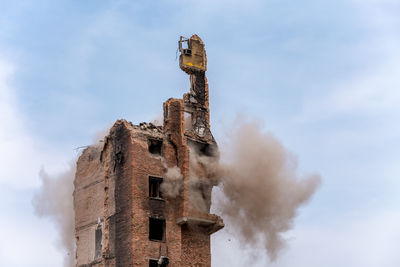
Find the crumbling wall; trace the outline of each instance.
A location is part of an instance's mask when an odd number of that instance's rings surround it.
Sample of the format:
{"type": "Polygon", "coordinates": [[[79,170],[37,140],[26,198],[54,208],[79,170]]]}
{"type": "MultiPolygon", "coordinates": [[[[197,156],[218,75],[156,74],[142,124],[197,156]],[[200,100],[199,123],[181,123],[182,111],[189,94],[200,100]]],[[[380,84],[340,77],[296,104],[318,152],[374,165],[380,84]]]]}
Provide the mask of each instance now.
{"type": "MultiPolygon", "coordinates": [[[[179,204],[180,217],[187,216],[188,206],[189,201],[188,190],[187,191],[189,180],[188,182],[189,172],[189,149],[186,143],[186,139],[184,137],[185,130],[184,125],[184,113],[183,115],[184,107],[182,99],[173,99],[171,98],[164,103],[164,133],[166,137],[167,141],[174,149],[173,153],[175,154],[176,160],[176,165],[180,170],[182,175],[183,181],[183,186],[182,195],[180,196],[181,200],[179,204]]],[[[168,165],[169,168],[174,166],[168,165]]]]}
{"type": "Polygon", "coordinates": [[[123,121],[116,123],[110,133],[110,141],[112,145],[111,150],[111,172],[115,174],[115,217],[115,258],[116,266],[130,266],[132,262],[132,255],[131,251],[133,234],[132,223],[132,198],[131,194],[132,190],[132,155],[131,151],[132,147],[131,135],[123,121]]]}
{"type": "Polygon", "coordinates": [[[98,224],[98,219],[103,217],[103,207],[104,175],[104,165],[99,161],[101,148],[97,146],[91,146],[84,150],[77,163],[76,177],[74,183],[75,188],[74,195],[75,220],[76,238],[76,244],[79,249],[79,253],[77,253],[77,266],[91,263],[95,256],[95,236],[94,234],[98,224]]]}

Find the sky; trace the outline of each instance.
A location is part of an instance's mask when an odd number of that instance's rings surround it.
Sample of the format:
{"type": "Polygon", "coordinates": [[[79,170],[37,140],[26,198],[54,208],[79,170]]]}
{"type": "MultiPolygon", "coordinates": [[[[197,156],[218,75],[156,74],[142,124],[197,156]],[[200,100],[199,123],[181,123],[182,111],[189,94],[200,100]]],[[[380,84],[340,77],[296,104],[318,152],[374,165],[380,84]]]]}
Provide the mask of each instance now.
{"type": "Polygon", "coordinates": [[[212,266],[272,266],[276,267],[307,266],[400,267],[400,122],[400,2],[396,0],[342,0],[332,1],[310,0],[256,0],[240,1],[216,0],[126,1],[0,0],[0,149],[0,237],[0,266],[62,266],[63,254],[56,248],[57,233],[51,221],[35,216],[31,200],[40,187],[39,171],[44,168],[48,174],[56,175],[66,170],[79,154],[78,147],[91,144],[96,133],[105,129],[121,118],[137,123],[161,116],[163,102],[170,97],[181,97],[189,88],[188,76],[177,67],[176,52],[179,36],[199,35],[206,44],[210,93],[211,127],[217,142],[229,133],[229,126],[239,113],[259,121],[264,131],[270,132],[297,156],[301,173],[319,172],[323,182],[310,202],[300,209],[294,228],[285,234],[288,244],[273,264],[261,252],[242,248],[226,222],[226,227],[212,236],[212,266]]]}

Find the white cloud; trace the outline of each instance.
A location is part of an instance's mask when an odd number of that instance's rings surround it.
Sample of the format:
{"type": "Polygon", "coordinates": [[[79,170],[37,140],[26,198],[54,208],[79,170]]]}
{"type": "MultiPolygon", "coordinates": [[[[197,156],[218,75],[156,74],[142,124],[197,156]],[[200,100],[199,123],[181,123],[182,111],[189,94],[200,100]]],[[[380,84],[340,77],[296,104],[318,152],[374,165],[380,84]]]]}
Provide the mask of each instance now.
{"type": "Polygon", "coordinates": [[[29,136],[25,134],[22,122],[18,116],[16,107],[17,105],[13,90],[10,86],[10,80],[15,69],[13,65],[4,61],[0,61],[0,147],[2,147],[2,153],[0,153],[0,160],[2,163],[0,170],[2,174],[0,177],[0,183],[12,184],[15,186],[31,186],[35,184],[34,179],[29,179],[30,177],[34,177],[31,172],[37,164],[33,151],[33,143],[29,136]]]}
{"type": "Polygon", "coordinates": [[[303,119],[308,118],[317,119],[337,115],[344,115],[348,114],[359,115],[372,115],[374,114],[379,115],[394,112],[397,114],[400,112],[400,80],[397,78],[400,77],[400,64],[396,62],[387,62],[385,66],[375,70],[374,72],[362,74],[336,85],[327,95],[320,98],[307,100],[304,112],[302,115],[303,119]]]}
{"type": "MultiPolygon", "coordinates": [[[[394,3],[399,7],[398,1],[361,1],[352,1],[359,6],[370,31],[358,50],[364,55],[365,65],[353,73],[346,73],[346,78],[313,90],[309,88],[301,113],[298,118],[302,122],[315,122],[309,133],[322,141],[320,147],[312,149],[324,154],[335,154],[329,164],[338,170],[323,178],[336,178],[335,184],[339,186],[338,190],[330,186],[333,180],[322,185],[327,187],[325,198],[332,197],[332,207],[323,207],[321,203],[314,202],[308,208],[322,211],[315,214],[326,217],[322,220],[314,217],[305,223],[298,223],[287,236],[292,237],[289,242],[289,246],[276,263],[268,263],[266,259],[260,260],[257,266],[302,267],[310,266],[395,267],[400,266],[400,258],[398,251],[400,240],[400,217],[399,212],[400,208],[398,183],[398,141],[400,109],[400,31],[400,18],[394,11],[394,3]],[[356,208],[351,215],[339,209],[341,204],[334,205],[337,197],[340,202],[349,201],[347,209],[356,208]],[[366,202],[369,197],[374,201],[391,201],[391,208],[384,204],[372,207],[366,202]],[[368,155],[362,164],[352,157],[358,149],[361,154],[364,150],[368,155]],[[347,182],[339,174],[357,173],[353,172],[356,168],[365,170],[360,172],[367,175],[358,177],[346,176],[347,182]],[[337,191],[339,195],[328,194],[329,191],[337,191]],[[348,183],[359,187],[344,187],[348,183]],[[352,199],[347,192],[356,196],[352,199]],[[346,165],[341,164],[341,160],[346,161],[346,165]]],[[[231,237],[222,231],[213,237],[213,253],[219,257],[213,257],[213,263],[217,266],[255,266],[251,264],[244,264],[251,254],[241,250],[232,233],[231,237]]],[[[311,146],[318,146],[317,142],[312,142],[311,146]]],[[[347,58],[343,58],[343,62],[347,62],[347,58]]]]}
{"type": "Polygon", "coordinates": [[[400,231],[398,227],[400,223],[400,217],[397,206],[392,209],[378,210],[366,210],[363,212],[356,212],[334,219],[330,219],[319,225],[315,225],[304,227],[300,227],[291,234],[295,236],[291,243],[291,247],[287,252],[278,266],[324,266],[328,267],[332,266],[395,267],[400,265],[400,257],[398,253],[398,245],[400,241],[400,231]]]}
{"type": "MultiPolygon", "coordinates": [[[[371,61],[367,72],[357,74],[347,80],[336,83],[327,88],[322,88],[318,95],[309,95],[309,100],[305,104],[303,118],[313,120],[337,115],[362,114],[368,116],[374,114],[388,114],[394,118],[400,111],[399,98],[400,57],[399,50],[398,19],[386,9],[389,4],[398,3],[398,0],[348,0],[353,1],[363,7],[365,15],[370,23],[379,33],[372,42],[378,43],[381,55],[380,60],[375,62],[371,61]]],[[[398,216],[392,211],[370,213],[368,217],[356,218],[352,217],[333,224],[321,224],[304,227],[299,225],[292,233],[295,238],[290,244],[289,250],[276,265],[281,267],[288,266],[329,266],[327,262],[333,266],[399,266],[400,264],[393,251],[399,243],[398,232],[394,227],[400,223],[398,216]],[[306,264],[312,262],[316,264],[306,264]]],[[[20,113],[16,90],[12,85],[13,72],[18,71],[13,64],[0,60],[0,146],[2,150],[0,157],[0,183],[19,188],[34,188],[39,185],[38,174],[42,164],[49,170],[49,166],[64,163],[64,169],[68,164],[52,151],[44,151],[42,143],[29,133],[25,124],[24,116],[20,113]]],[[[19,218],[11,221],[5,210],[0,227],[2,239],[12,241],[0,243],[0,254],[7,253],[9,262],[0,263],[9,266],[32,266],[33,262],[41,259],[32,251],[49,251],[48,242],[54,239],[42,225],[42,231],[37,227],[40,223],[26,227],[29,222],[18,224],[19,218]],[[23,265],[17,258],[20,254],[27,257],[36,256],[30,263],[23,265]],[[21,252],[30,250],[28,254],[21,252]]],[[[179,31],[190,28],[196,30],[207,29],[214,26],[212,18],[223,11],[227,20],[243,22],[257,11],[261,13],[266,11],[260,8],[258,0],[244,5],[233,4],[228,1],[214,2],[207,1],[206,5],[193,2],[189,9],[196,13],[193,17],[202,19],[194,20],[192,15],[187,18],[193,23],[180,25],[179,31]]],[[[94,52],[91,44],[106,25],[117,26],[108,28],[111,32],[120,31],[118,21],[114,21],[113,14],[105,14],[103,23],[94,23],[84,32],[80,45],[75,48],[79,57],[71,58],[74,67],[79,66],[73,74],[69,86],[82,86],[75,80],[86,82],[87,59],[94,52]]],[[[213,239],[213,266],[246,266],[243,252],[233,237],[220,232],[213,239]]],[[[398,174],[398,167],[393,167],[387,175],[398,174]]],[[[62,257],[54,260],[53,266],[60,262],[62,257]]],[[[179,16],[179,22],[185,21],[186,16],[179,16]]],[[[265,262],[261,260],[258,266],[266,266],[265,262]]],[[[363,138],[362,142],[370,142],[369,138],[363,138]]],[[[149,34],[153,34],[157,31],[149,29],[149,34]]],[[[238,101],[243,102],[243,96],[238,101]]],[[[359,139],[356,134],[353,139],[359,139]]],[[[207,34],[212,34],[211,29],[207,34]]],[[[228,81],[222,81],[226,85],[228,81]]],[[[345,150],[349,147],[341,147],[345,150]]]]}
{"type": "Polygon", "coordinates": [[[212,245],[212,253],[219,256],[213,258],[213,265],[237,267],[246,266],[257,266],[286,267],[295,266],[302,267],[315,266],[334,267],[339,266],[350,267],[396,267],[400,265],[400,256],[398,252],[398,245],[400,241],[400,217],[397,207],[382,211],[378,209],[364,210],[363,212],[357,211],[335,218],[328,218],[315,224],[298,225],[294,230],[286,235],[289,239],[288,246],[275,263],[270,261],[258,251],[247,251],[242,249],[234,234],[229,234],[223,230],[213,236],[212,245]]]}
{"type": "MultiPolygon", "coordinates": [[[[323,119],[338,115],[385,115],[396,116],[400,114],[400,79],[400,53],[398,49],[400,45],[400,19],[393,11],[393,5],[394,1],[354,1],[363,11],[364,21],[368,23],[371,31],[368,39],[360,45],[359,49],[364,55],[365,61],[367,65],[355,72],[348,79],[336,81],[334,84],[329,84],[324,87],[314,91],[310,95],[306,96],[302,113],[300,114],[299,119],[303,121],[316,120],[323,119]]],[[[397,5],[398,9],[400,11],[400,5],[397,5]]]]}
{"type": "Polygon", "coordinates": [[[13,64],[0,59],[0,145],[1,149],[0,158],[0,208],[2,212],[0,218],[0,250],[1,266],[54,266],[63,259],[54,249],[52,243],[56,234],[50,223],[34,217],[31,199],[33,192],[39,185],[39,171],[43,166],[53,172],[58,172],[67,166],[61,155],[57,155],[53,150],[47,149],[45,144],[39,138],[35,138],[27,129],[24,117],[19,110],[16,91],[12,86],[12,80],[16,69],[13,64]]]}
{"type": "MultiPolygon", "coordinates": [[[[23,206],[13,207],[14,208],[22,208],[17,214],[11,215],[10,207],[6,203],[8,202],[3,202],[2,206],[2,213],[7,217],[0,219],[0,233],[2,238],[0,240],[0,248],[1,266],[17,267],[23,267],[27,266],[34,267],[53,267],[62,265],[62,258],[51,240],[56,240],[56,232],[49,222],[35,217],[25,210],[23,206]]],[[[12,198],[23,199],[22,194],[16,193],[12,198]]],[[[23,205],[30,204],[30,202],[24,203],[20,203],[23,205]]],[[[2,201],[11,201],[8,199],[2,199],[2,201]]],[[[5,193],[0,191],[1,194],[5,193]]],[[[14,205],[16,203],[12,201],[14,205]]]]}
{"type": "Polygon", "coordinates": [[[39,185],[38,173],[43,165],[49,166],[51,171],[55,171],[63,168],[64,162],[59,155],[55,155],[53,151],[43,151],[45,147],[40,139],[36,139],[30,134],[25,126],[25,120],[18,108],[18,102],[16,96],[16,90],[12,86],[12,81],[13,75],[16,70],[15,66],[11,63],[0,59],[0,146],[2,151],[0,154],[0,171],[2,175],[0,177],[0,183],[19,188],[33,188],[39,185]]]}

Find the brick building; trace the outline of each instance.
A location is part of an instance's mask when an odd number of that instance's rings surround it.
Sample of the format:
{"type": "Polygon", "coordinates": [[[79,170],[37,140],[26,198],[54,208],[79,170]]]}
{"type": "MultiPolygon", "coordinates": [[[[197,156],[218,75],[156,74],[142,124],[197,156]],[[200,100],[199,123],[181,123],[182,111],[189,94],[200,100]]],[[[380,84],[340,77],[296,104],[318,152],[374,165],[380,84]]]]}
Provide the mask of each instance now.
{"type": "Polygon", "coordinates": [[[210,130],[209,115],[209,98],[206,74],[206,55],[203,41],[195,34],[189,39],[181,38],[179,42],[181,69],[189,75],[191,87],[189,93],[184,94],[183,99],[169,99],[163,104],[164,113],[163,126],[156,126],[150,123],[133,124],[124,120],[118,120],[105,138],[103,144],[86,148],[78,160],[75,181],[74,201],[75,215],[76,252],[77,267],[87,266],[167,266],[171,267],[188,266],[211,266],[210,235],[224,226],[221,218],[216,215],[210,214],[211,192],[214,182],[209,176],[206,164],[195,161],[195,157],[202,157],[212,161],[218,161],[218,148],[210,130]],[[166,191],[168,182],[175,187],[175,194],[166,191]],[[168,173],[171,169],[175,171],[175,180],[170,180],[168,173]]]}

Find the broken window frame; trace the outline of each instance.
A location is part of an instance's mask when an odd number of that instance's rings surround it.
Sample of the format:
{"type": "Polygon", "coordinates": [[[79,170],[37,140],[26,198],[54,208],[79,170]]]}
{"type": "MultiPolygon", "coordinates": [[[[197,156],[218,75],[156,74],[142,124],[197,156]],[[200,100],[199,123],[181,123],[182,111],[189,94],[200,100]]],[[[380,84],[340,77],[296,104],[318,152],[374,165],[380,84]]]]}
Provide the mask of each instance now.
{"type": "Polygon", "coordinates": [[[148,194],[150,199],[164,200],[162,194],[161,189],[161,185],[163,182],[163,178],[159,177],[151,176],[150,175],[148,180],[149,188],[149,194],[148,194]]]}
{"type": "Polygon", "coordinates": [[[157,242],[165,242],[166,238],[166,222],[165,218],[153,217],[149,217],[149,240],[157,242]],[[156,233],[153,231],[157,231],[162,231],[161,235],[162,235],[160,240],[159,236],[160,238],[159,234],[161,233],[156,233]],[[156,229],[153,227],[161,227],[161,230],[160,229],[156,229]],[[162,224],[160,225],[154,225],[157,223],[162,224]]]}

